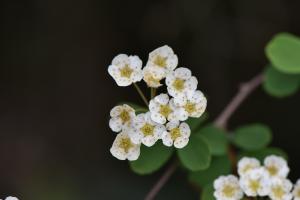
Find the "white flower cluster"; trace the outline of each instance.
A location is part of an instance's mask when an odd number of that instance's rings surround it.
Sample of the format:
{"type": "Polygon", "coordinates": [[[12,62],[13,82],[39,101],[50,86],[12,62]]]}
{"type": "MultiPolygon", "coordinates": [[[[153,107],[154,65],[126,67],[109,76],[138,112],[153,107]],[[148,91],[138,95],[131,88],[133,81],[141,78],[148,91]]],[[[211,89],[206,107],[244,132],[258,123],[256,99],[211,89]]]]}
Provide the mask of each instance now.
{"type": "Polygon", "coordinates": [[[113,131],[118,133],[110,151],[112,155],[121,160],[136,160],[139,156],[141,143],[149,147],[153,145],[161,138],[163,144],[169,147],[174,145],[175,148],[182,148],[188,144],[191,131],[187,123],[183,122],[190,117],[198,118],[205,112],[207,101],[201,91],[197,90],[198,81],[191,73],[189,69],[182,67],[176,69],[178,62],[177,56],[170,47],[165,45],[156,49],[150,53],[146,65],[142,69],[142,62],[138,56],[128,56],[124,54],[120,54],[113,59],[112,63],[108,68],[108,72],[115,80],[118,86],[128,86],[142,80],[151,88],[157,88],[163,85],[161,82],[164,78],[167,88],[168,93],[161,93],[150,100],[148,107],[148,112],[136,115],[135,110],[126,104],[117,106],[112,109],[110,113],[111,118],[109,122],[109,126],[113,131]]]}
{"type": "MultiPolygon", "coordinates": [[[[5,200],[18,200],[18,198],[10,196],[8,197],[6,197],[5,200]]],[[[0,198],[0,200],[1,200],[1,199],[0,198]]]]}
{"type": "Polygon", "coordinates": [[[293,185],[287,177],[289,172],[289,168],[286,161],[281,157],[273,155],[264,158],[264,164],[262,167],[258,159],[253,158],[245,157],[241,159],[238,163],[238,172],[239,178],[233,175],[223,176],[220,177],[214,181],[214,188],[215,190],[214,195],[217,200],[237,200],[242,199],[245,194],[248,197],[268,197],[272,200],[300,200],[300,179],[296,184],[293,190],[293,185]]]}

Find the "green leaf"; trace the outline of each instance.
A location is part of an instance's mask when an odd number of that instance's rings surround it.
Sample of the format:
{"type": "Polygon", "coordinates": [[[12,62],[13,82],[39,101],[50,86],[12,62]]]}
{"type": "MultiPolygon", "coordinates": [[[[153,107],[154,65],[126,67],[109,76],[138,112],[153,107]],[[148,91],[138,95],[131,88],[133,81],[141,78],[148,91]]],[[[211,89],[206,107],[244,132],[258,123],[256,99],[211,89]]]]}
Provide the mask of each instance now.
{"type": "Polygon", "coordinates": [[[134,103],[128,102],[122,102],[118,104],[121,105],[126,104],[128,105],[134,109],[136,114],[144,113],[148,111],[148,108],[145,107],[134,103]]]}
{"type": "Polygon", "coordinates": [[[210,185],[205,186],[202,191],[201,195],[200,200],[215,200],[215,198],[213,194],[214,192],[213,184],[208,184],[210,185]]]}
{"type": "Polygon", "coordinates": [[[253,124],[251,125],[247,125],[240,127],[234,131],[233,140],[234,144],[239,147],[245,150],[251,150],[249,151],[261,149],[267,146],[271,141],[271,131],[267,126],[260,124],[253,124]]]}
{"type": "Polygon", "coordinates": [[[291,34],[287,33],[280,33],[275,36],[267,45],[265,50],[268,58],[274,66],[275,67],[280,71],[287,73],[295,74],[299,74],[300,72],[300,58],[299,54],[300,50],[300,39],[297,37],[291,34]]]}
{"type": "Polygon", "coordinates": [[[280,156],[288,160],[288,157],[286,153],[281,149],[274,147],[268,147],[258,151],[243,151],[239,154],[238,158],[241,159],[241,158],[246,156],[247,157],[254,157],[258,159],[262,162],[263,162],[264,158],[270,155],[275,155],[280,156]]]}
{"type": "Polygon", "coordinates": [[[222,155],[226,154],[228,146],[228,141],[226,136],[226,132],[218,128],[213,125],[208,125],[201,129],[197,132],[197,136],[200,135],[206,140],[210,149],[212,154],[215,155],[222,155]]]}
{"type": "Polygon", "coordinates": [[[211,154],[208,145],[204,139],[200,137],[196,137],[192,135],[189,142],[187,146],[181,149],[178,149],[177,151],[179,158],[183,165],[184,166],[188,169],[192,171],[196,171],[206,169],[209,167],[211,159],[211,154]]]}
{"type": "Polygon", "coordinates": [[[298,75],[282,73],[273,67],[269,66],[271,67],[268,67],[265,73],[265,78],[263,86],[266,92],[273,96],[278,97],[283,97],[291,95],[295,93],[299,89],[300,85],[300,76],[298,75]]]}
{"type": "Polygon", "coordinates": [[[189,126],[193,134],[193,131],[196,131],[201,125],[202,124],[208,119],[208,115],[209,114],[205,113],[199,118],[191,118],[191,117],[186,120],[186,122],[189,126]]]}
{"type": "Polygon", "coordinates": [[[130,166],[133,171],[141,175],[153,173],[161,167],[168,161],[172,154],[173,150],[173,148],[167,147],[163,145],[161,141],[158,141],[155,145],[151,147],[147,147],[143,145],[141,147],[141,154],[138,160],[130,162],[130,166]]]}
{"type": "Polygon", "coordinates": [[[209,168],[205,170],[196,171],[194,172],[190,172],[189,177],[189,179],[190,181],[195,183],[201,187],[203,187],[208,184],[210,183],[214,183],[212,182],[221,175],[226,175],[230,173],[231,171],[231,163],[228,157],[229,156],[215,156],[217,157],[213,157],[209,168]]]}

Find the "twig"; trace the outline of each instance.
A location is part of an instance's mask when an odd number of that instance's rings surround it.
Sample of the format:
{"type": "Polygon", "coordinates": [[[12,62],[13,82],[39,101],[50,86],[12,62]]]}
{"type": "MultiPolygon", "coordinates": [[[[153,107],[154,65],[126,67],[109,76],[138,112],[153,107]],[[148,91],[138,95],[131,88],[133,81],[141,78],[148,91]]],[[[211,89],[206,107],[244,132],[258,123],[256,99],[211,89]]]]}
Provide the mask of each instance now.
{"type": "Polygon", "coordinates": [[[147,107],[148,107],[148,101],[144,94],[140,88],[136,83],[133,83],[134,86],[143,100],[147,107]]]}
{"type": "MultiPolygon", "coordinates": [[[[245,83],[242,83],[238,92],[233,98],[230,102],[216,119],[214,123],[217,127],[225,129],[228,121],[232,115],[236,110],[249,95],[262,83],[263,79],[263,73],[259,74],[249,81],[245,83]]],[[[154,198],[160,190],[168,180],[175,171],[177,167],[177,165],[173,164],[168,167],[164,173],[154,185],[152,189],[150,191],[145,198],[145,200],[153,200],[154,198]]]]}

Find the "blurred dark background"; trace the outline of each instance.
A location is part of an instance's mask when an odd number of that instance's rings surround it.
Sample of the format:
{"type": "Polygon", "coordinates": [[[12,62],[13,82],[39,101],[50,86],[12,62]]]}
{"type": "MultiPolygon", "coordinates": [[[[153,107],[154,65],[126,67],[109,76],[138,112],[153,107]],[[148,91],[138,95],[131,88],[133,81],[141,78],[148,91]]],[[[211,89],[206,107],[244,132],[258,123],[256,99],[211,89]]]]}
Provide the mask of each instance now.
{"type": "MultiPolygon", "coordinates": [[[[127,163],[116,160],[108,152],[115,135],[108,127],[109,110],[120,101],[135,101],[142,102],[133,87],[119,88],[106,71],[113,57],[119,53],[137,54],[146,62],[149,51],[168,43],[179,57],[180,66],[190,67],[199,80],[199,88],[206,93],[209,101],[208,111],[212,120],[221,111],[235,93],[240,82],[245,81],[262,71],[267,63],[264,53],[264,46],[275,33],[286,31],[300,36],[300,0],[183,0],[149,1],[133,0],[129,1],[97,0],[74,1],[62,0],[2,0],[0,4],[1,8],[1,43],[0,98],[0,198],[10,195],[16,195],[22,200],[57,200],[142,199],[162,171],[150,176],[138,176],[129,170],[127,163]]],[[[247,100],[230,121],[230,129],[244,123],[259,122],[268,124],[274,132],[273,145],[283,148],[289,154],[291,171],[290,177],[294,182],[300,175],[299,126],[300,94],[282,99],[273,99],[260,88],[247,100]]],[[[157,199],[197,199],[198,195],[188,184],[184,175],[179,171],[161,192],[157,199]]]]}

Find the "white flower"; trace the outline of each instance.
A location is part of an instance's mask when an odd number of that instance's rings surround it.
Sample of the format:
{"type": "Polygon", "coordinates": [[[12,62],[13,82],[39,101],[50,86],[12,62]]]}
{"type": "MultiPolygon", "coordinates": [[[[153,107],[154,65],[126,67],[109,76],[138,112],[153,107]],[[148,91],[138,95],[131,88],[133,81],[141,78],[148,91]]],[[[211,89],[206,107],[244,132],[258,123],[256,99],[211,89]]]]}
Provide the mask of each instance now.
{"type": "Polygon", "coordinates": [[[260,167],[258,168],[256,168],[249,170],[249,172],[240,178],[240,186],[247,196],[265,196],[269,194],[270,190],[270,180],[268,179],[268,175],[265,169],[266,168],[260,167]]]}
{"type": "Polygon", "coordinates": [[[240,187],[238,178],[232,175],[227,175],[229,176],[221,176],[217,179],[214,182],[214,190],[215,188],[214,197],[218,200],[238,200],[243,198],[243,192],[241,188],[240,187]]]}
{"type": "Polygon", "coordinates": [[[109,122],[109,125],[111,129],[115,132],[119,132],[122,130],[124,130],[129,127],[132,120],[135,116],[135,112],[133,108],[126,104],[122,104],[124,105],[115,106],[111,111],[110,114],[111,118],[109,122]]]}
{"type": "Polygon", "coordinates": [[[191,131],[190,128],[187,123],[184,123],[184,122],[180,124],[179,121],[174,121],[176,122],[168,122],[166,125],[167,131],[164,131],[162,135],[162,140],[164,145],[168,146],[172,146],[174,144],[175,147],[178,148],[182,148],[184,147],[188,144],[191,131]]]}
{"type": "Polygon", "coordinates": [[[137,82],[141,80],[143,76],[142,69],[142,62],[138,56],[128,56],[125,54],[119,54],[112,60],[112,64],[108,67],[108,71],[110,75],[114,78],[118,86],[127,86],[133,83],[137,82]]]}
{"type": "Polygon", "coordinates": [[[260,161],[255,158],[243,157],[243,158],[239,160],[238,165],[238,170],[237,168],[239,176],[242,176],[247,174],[250,170],[260,167],[260,161]]]}
{"type": "Polygon", "coordinates": [[[126,131],[123,131],[117,135],[110,150],[111,154],[115,157],[120,160],[125,160],[127,159],[131,161],[136,160],[137,160],[140,154],[140,144],[134,144],[131,140],[129,136],[126,131]]]}
{"type": "Polygon", "coordinates": [[[196,77],[192,76],[190,70],[186,68],[181,67],[169,73],[166,78],[166,83],[168,92],[172,97],[176,98],[176,103],[183,104],[187,101],[187,96],[191,96],[195,91],[197,88],[198,81],[197,81],[196,77]]]}
{"type": "Polygon", "coordinates": [[[193,117],[197,118],[201,116],[204,112],[206,108],[207,104],[207,100],[201,91],[197,90],[195,92],[183,99],[178,98],[174,98],[174,102],[176,105],[181,107],[184,108],[185,115],[186,115],[189,117],[193,117]]]}
{"type": "Polygon", "coordinates": [[[160,82],[162,78],[156,78],[160,75],[158,75],[159,73],[159,69],[158,71],[155,67],[147,66],[145,68],[144,66],[143,73],[143,79],[146,83],[148,87],[157,88],[161,86],[163,85],[160,82]]]}
{"type": "Polygon", "coordinates": [[[295,200],[300,200],[300,178],[296,183],[294,187],[293,193],[294,199],[295,200]]]}
{"type": "Polygon", "coordinates": [[[170,121],[175,121],[182,120],[180,121],[186,120],[188,116],[187,116],[182,108],[175,106],[173,100],[169,100],[169,96],[166,94],[161,94],[150,100],[149,105],[149,109],[151,113],[151,119],[156,122],[161,124],[165,124],[167,120],[170,121]]]}
{"type": "Polygon", "coordinates": [[[7,196],[5,200],[18,200],[18,198],[10,196],[8,198],[7,196]]]}
{"type": "Polygon", "coordinates": [[[286,160],[281,157],[273,155],[266,157],[264,161],[264,165],[268,172],[271,179],[272,178],[277,177],[286,178],[289,172],[289,168],[287,164],[286,160]]]}
{"type": "Polygon", "coordinates": [[[144,113],[137,115],[134,119],[132,123],[132,128],[129,133],[129,135],[133,143],[139,144],[142,143],[147,146],[149,147],[155,144],[156,141],[161,138],[162,133],[165,131],[165,126],[157,123],[152,120],[149,112],[145,113],[144,115],[144,113]]]}
{"type": "Polygon", "coordinates": [[[272,200],[291,200],[293,196],[291,192],[291,190],[293,186],[291,182],[287,179],[281,178],[276,177],[278,178],[273,178],[271,184],[270,192],[269,196],[271,199],[272,200]]]}
{"type": "Polygon", "coordinates": [[[161,79],[166,77],[168,73],[172,71],[176,68],[178,63],[178,59],[176,55],[175,55],[173,51],[169,46],[165,45],[156,49],[151,52],[150,52],[147,64],[146,63],[146,67],[149,67],[149,69],[153,69],[154,71],[153,75],[155,79],[161,79]]]}

